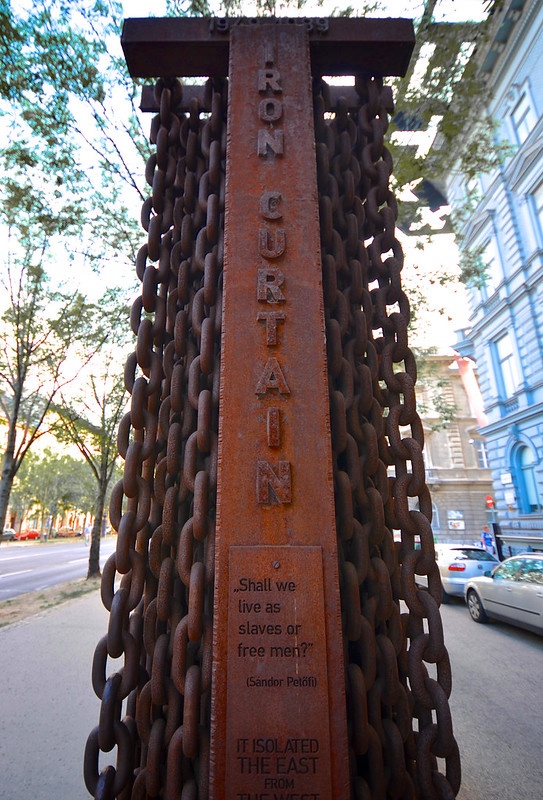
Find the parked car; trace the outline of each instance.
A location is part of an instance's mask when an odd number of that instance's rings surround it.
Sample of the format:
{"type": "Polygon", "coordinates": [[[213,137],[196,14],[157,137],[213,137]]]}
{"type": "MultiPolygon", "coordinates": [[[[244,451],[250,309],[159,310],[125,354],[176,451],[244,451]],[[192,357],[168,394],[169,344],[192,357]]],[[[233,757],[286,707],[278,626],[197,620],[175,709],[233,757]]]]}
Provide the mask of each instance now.
{"type": "Polygon", "coordinates": [[[35,530],[28,530],[15,534],[15,538],[20,541],[27,540],[34,540],[38,539],[40,535],[39,531],[35,530]]]}
{"type": "Polygon", "coordinates": [[[448,602],[451,596],[464,597],[464,591],[466,583],[470,579],[490,571],[501,562],[481,547],[458,544],[435,544],[436,560],[440,572],[443,589],[443,603],[448,602]]]}
{"type": "Polygon", "coordinates": [[[507,559],[493,570],[491,576],[481,577],[468,581],[465,588],[466,601],[471,618],[477,623],[486,623],[490,617],[539,633],[543,635],[543,553],[532,553],[514,556],[507,559]]]}
{"type": "Polygon", "coordinates": [[[66,526],[60,527],[57,533],[57,536],[62,538],[71,537],[76,535],[76,533],[73,528],[66,526]]]}
{"type": "Polygon", "coordinates": [[[1,541],[14,541],[16,537],[16,532],[11,528],[5,528],[0,538],[1,541]]]}

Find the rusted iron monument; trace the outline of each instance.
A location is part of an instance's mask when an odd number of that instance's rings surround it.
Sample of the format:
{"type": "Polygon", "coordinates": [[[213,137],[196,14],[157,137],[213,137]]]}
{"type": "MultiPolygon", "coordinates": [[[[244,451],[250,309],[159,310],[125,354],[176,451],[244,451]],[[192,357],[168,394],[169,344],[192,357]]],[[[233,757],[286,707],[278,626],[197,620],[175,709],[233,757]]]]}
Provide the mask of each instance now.
{"type": "Polygon", "coordinates": [[[113,492],[110,514],[119,542],[104,570],[101,596],[111,615],[108,632],[96,647],[92,684],[101,702],[99,724],[89,735],[85,755],[85,782],[94,798],[193,800],[310,800],[453,798],[461,785],[459,760],[448,704],[452,678],[439,615],[441,588],[433,551],[430,502],[422,459],[423,431],[415,406],[416,367],[406,339],[410,305],[401,287],[402,250],[393,232],[398,209],[389,186],[392,162],[383,140],[393,99],[381,78],[405,72],[413,45],[412,25],[407,20],[279,19],[260,20],[188,19],[126,20],[122,43],[132,75],[159,78],[154,90],[144,88],[142,107],[155,113],[150,131],[155,150],[146,168],[151,197],[143,205],[142,222],[148,236],[135,265],[143,286],[130,320],[138,343],[125,371],[132,405],[119,430],[119,450],[125,461],[124,477],[113,492]],[[339,89],[325,84],[323,75],[356,75],[355,85],[339,89]],[[180,77],[207,75],[205,86],[181,86],[180,77]],[[414,575],[428,575],[428,591],[417,588],[414,575]],[[114,753],[113,762],[100,767],[100,751],[114,753]]]}

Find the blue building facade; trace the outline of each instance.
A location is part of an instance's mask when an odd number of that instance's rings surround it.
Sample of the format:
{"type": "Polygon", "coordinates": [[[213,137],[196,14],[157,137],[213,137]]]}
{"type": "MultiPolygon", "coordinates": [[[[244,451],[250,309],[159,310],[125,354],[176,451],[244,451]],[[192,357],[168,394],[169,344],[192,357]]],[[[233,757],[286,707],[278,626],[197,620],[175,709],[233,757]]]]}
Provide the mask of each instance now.
{"type": "Polygon", "coordinates": [[[457,173],[448,178],[447,193],[452,208],[473,207],[461,232],[464,247],[472,253],[480,253],[486,268],[486,281],[469,289],[470,327],[459,332],[456,351],[475,360],[488,423],[478,431],[486,438],[488,461],[492,476],[494,507],[488,509],[489,521],[497,523],[504,555],[529,548],[543,549],[543,1],[512,0],[505,2],[493,22],[491,37],[483,52],[478,54],[480,69],[488,88],[487,112],[499,123],[498,138],[511,144],[510,153],[500,168],[469,181],[457,173]]]}

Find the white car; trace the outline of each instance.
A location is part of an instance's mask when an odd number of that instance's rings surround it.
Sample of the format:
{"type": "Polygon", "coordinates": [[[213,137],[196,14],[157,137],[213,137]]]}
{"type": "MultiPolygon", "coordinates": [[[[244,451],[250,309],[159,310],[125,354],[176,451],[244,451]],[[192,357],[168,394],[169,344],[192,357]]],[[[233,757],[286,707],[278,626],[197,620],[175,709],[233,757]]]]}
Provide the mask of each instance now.
{"type": "Polygon", "coordinates": [[[487,622],[490,617],[539,633],[543,635],[543,553],[532,553],[510,557],[494,569],[490,577],[481,577],[467,582],[465,589],[466,601],[470,615],[475,622],[482,623],[487,622]]]}
{"type": "Polygon", "coordinates": [[[435,544],[436,560],[441,576],[443,591],[443,602],[447,603],[451,596],[464,597],[465,584],[471,579],[488,573],[500,563],[496,557],[480,547],[458,544],[435,544]]]}

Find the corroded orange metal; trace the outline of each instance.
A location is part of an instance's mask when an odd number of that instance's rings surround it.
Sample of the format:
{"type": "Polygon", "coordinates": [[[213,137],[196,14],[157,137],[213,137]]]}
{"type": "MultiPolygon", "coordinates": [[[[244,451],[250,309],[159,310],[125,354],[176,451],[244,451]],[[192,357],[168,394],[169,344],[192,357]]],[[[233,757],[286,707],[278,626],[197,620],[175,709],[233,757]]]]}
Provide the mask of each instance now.
{"type": "Polygon", "coordinates": [[[335,527],[315,155],[308,37],[304,24],[237,26],[231,31],[221,379],[211,751],[211,799],[266,797],[268,790],[289,788],[294,793],[324,800],[347,800],[349,792],[344,674],[335,527]]]}
{"type": "MultiPolygon", "coordinates": [[[[121,41],[130,75],[142,77],[151,77],[172,75],[187,76],[224,76],[228,74],[229,52],[229,37],[233,29],[241,24],[251,24],[253,31],[262,24],[264,18],[168,18],[129,18],[124,21],[121,41]]],[[[312,71],[314,75],[347,75],[366,73],[377,75],[405,75],[415,41],[412,23],[409,19],[341,18],[321,18],[291,19],[289,23],[305,25],[310,39],[312,71]]],[[[271,17],[269,23],[286,24],[286,18],[271,17]]]]}

